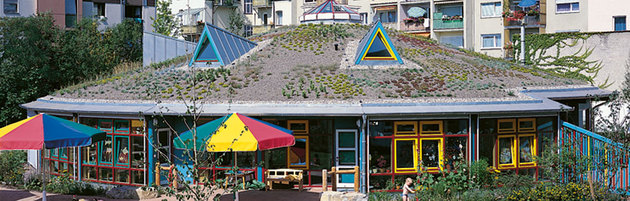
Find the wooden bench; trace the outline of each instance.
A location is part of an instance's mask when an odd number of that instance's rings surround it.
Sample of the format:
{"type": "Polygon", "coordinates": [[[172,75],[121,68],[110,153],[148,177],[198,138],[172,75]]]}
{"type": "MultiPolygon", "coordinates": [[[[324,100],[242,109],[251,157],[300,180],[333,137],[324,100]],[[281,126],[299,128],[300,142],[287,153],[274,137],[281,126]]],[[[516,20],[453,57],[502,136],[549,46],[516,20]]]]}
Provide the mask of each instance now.
{"type": "Polygon", "coordinates": [[[303,170],[287,169],[268,169],[270,170],[266,170],[264,176],[265,176],[266,190],[272,189],[273,182],[277,182],[285,184],[289,184],[289,182],[299,182],[299,191],[303,191],[303,170]]]}

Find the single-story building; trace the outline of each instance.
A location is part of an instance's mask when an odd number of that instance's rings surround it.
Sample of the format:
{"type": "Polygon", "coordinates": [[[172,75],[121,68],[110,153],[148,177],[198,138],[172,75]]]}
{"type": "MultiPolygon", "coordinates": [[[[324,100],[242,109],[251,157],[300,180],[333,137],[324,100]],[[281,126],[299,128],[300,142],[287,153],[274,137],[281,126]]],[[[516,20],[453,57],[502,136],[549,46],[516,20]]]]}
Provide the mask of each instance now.
{"type": "MultiPolygon", "coordinates": [[[[256,43],[222,32],[219,28],[208,26],[195,54],[183,62],[172,65],[168,62],[160,68],[144,68],[111,77],[66,88],[32,102],[23,104],[29,115],[45,113],[67,118],[108,132],[107,140],[88,147],[46,151],[43,165],[53,174],[68,174],[74,179],[103,183],[136,186],[148,186],[156,182],[155,165],[171,162],[181,167],[181,151],[172,147],[174,137],[188,130],[194,121],[198,125],[235,112],[257,118],[293,131],[296,141],[293,147],[238,154],[238,167],[256,172],[256,179],[263,180],[263,171],[267,169],[288,168],[304,170],[306,187],[322,186],[322,169],[360,167],[361,190],[396,190],[396,184],[419,171],[434,173],[443,170],[448,171],[455,160],[474,161],[484,159],[495,169],[541,178],[542,174],[533,158],[557,140],[563,121],[588,129],[592,128],[593,101],[606,99],[611,92],[594,87],[585,82],[462,50],[445,47],[431,40],[385,29],[378,23],[371,27],[353,24],[337,25],[303,25],[278,30],[252,38],[256,43]],[[201,61],[211,67],[193,67],[201,61]],[[242,44],[255,45],[252,49],[242,44]]],[[[233,160],[227,153],[221,163],[202,168],[204,178],[222,179],[233,160]]],[[[354,175],[342,175],[337,182],[340,187],[352,185],[354,175]]],[[[37,152],[29,152],[30,162],[38,165],[37,152]]]]}

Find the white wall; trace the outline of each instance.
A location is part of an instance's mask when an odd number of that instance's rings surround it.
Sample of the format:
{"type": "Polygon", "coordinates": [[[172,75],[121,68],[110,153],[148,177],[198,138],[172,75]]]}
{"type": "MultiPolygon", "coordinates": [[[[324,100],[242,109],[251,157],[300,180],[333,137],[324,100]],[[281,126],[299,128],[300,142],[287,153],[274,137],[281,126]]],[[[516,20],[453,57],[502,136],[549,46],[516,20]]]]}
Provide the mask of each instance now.
{"type": "MultiPolygon", "coordinates": [[[[588,31],[588,0],[579,0],[580,8],[579,12],[563,13],[556,13],[556,0],[547,0],[547,17],[546,32],[551,33],[575,31],[584,32],[588,31]]],[[[608,5],[609,8],[613,6],[608,5]]]]}
{"type": "Polygon", "coordinates": [[[153,20],[150,18],[155,18],[156,16],[156,7],[151,7],[147,6],[142,8],[142,12],[143,28],[144,28],[143,31],[148,32],[153,32],[153,28],[152,23],[153,25],[153,20]]]}
{"type": "Polygon", "coordinates": [[[282,24],[276,24],[276,22],[274,22],[274,24],[279,25],[283,25],[283,26],[287,25],[291,25],[292,21],[291,19],[295,18],[293,15],[292,1],[274,1],[276,13],[278,11],[282,11],[282,24]]]}
{"type": "Polygon", "coordinates": [[[473,36],[468,40],[472,40],[474,50],[494,57],[503,57],[503,53],[502,49],[504,36],[503,18],[499,15],[498,17],[482,17],[481,6],[482,3],[493,3],[497,2],[502,3],[502,0],[476,0],[474,7],[474,13],[476,14],[474,17],[474,25],[475,27],[473,36]],[[483,48],[483,42],[481,36],[487,34],[500,34],[502,39],[501,43],[501,47],[495,48],[483,48]]]}
{"type": "Polygon", "coordinates": [[[370,24],[373,22],[373,18],[374,14],[371,9],[370,4],[373,1],[367,0],[348,0],[348,5],[353,7],[357,7],[360,9],[356,10],[361,14],[362,13],[367,13],[367,23],[370,24]]]}
{"type": "Polygon", "coordinates": [[[614,31],[614,25],[613,16],[626,16],[626,29],[630,31],[628,24],[630,21],[630,1],[626,0],[598,0],[593,2],[588,5],[588,31],[591,32],[614,31]]]}
{"type": "MultiPolygon", "coordinates": [[[[18,13],[14,14],[6,14],[4,13],[3,4],[0,8],[0,17],[27,17],[35,14],[36,10],[37,0],[18,0],[18,13]]],[[[1,4],[4,1],[0,1],[1,4]]]]}
{"type": "Polygon", "coordinates": [[[116,4],[106,3],[105,6],[105,17],[104,19],[100,21],[99,30],[103,30],[106,28],[111,27],[121,22],[122,22],[122,8],[120,4],[116,4]]]}

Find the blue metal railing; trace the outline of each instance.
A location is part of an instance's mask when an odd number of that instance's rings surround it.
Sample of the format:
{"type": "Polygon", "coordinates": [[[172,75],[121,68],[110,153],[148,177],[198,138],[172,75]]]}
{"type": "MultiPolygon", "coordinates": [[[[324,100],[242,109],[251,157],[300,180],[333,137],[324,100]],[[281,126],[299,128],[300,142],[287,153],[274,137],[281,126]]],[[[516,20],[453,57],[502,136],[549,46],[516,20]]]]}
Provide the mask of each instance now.
{"type": "MultiPolygon", "coordinates": [[[[629,152],[623,145],[603,136],[566,122],[561,122],[561,132],[558,141],[560,144],[572,142],[576,155],[587,156],[590,158],[590,164],[588,172],[591,176],[593,181],[606,186],[619,192],[630,195],[629,189],[630,185],[630,173],[628,168],[629,152]]],[[[568,176],[576,176],[581,180],[586,181],[587,175],[565,175],[568,176]]]]}

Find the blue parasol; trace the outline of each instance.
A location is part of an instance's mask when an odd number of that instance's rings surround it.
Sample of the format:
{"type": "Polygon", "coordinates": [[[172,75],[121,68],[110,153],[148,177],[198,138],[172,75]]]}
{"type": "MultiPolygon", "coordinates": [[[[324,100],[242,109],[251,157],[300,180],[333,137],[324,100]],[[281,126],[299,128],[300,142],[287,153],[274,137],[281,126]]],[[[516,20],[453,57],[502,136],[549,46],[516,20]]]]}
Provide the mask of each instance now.
{"type": "Polygon", "coordinates": [[[530,7],[536,5],[536,2],[537,4],[538,0],[523,0],[517,5],[520,7],[530,7]]]}
{"type": "Polygon", "coordinates": [[[418,7],[411,7],[407,12],[407,13],[409,17],[418,18],[424,16],[425,13],[426,15],[426,10],[422,8],[418,7]]]}

